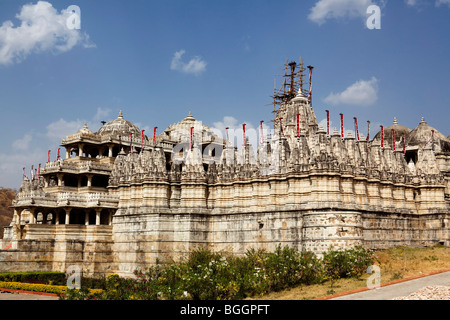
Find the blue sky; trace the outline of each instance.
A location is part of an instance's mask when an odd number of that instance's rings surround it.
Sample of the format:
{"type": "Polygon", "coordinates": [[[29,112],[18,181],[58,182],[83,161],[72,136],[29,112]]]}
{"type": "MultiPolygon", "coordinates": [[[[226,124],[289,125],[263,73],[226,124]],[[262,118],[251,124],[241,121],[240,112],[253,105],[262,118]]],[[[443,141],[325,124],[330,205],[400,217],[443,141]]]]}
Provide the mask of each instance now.
{"type": "Polygon", "coordinates": [[[47,2],[8,0],[0,0],[0,181],[0,186],[19,188],[23,169],[46,163],[49,148],[54,159],[61,138],[80,129],[85,121],[94,132],[99,128],[101,120],[110,121],[122,110],[126,119],[135,123],[149,135],[154,125],[161,129],[181,120],[191,111],[195,118],[212,127],[239,126],[243,123],[255,127],[262,119],[269,125],[272,115],[271,98],[275,75],[281,74],[286,60],[297,60],[302,57],[306,65],[313,65],[313,105],[319,122],[326,118],[325,109],[331,110],[332,126],[338,126],[340,113],[344,113],[346,128],[353,129],[353,117],[358,117],[360,132],[367,134],[366,121],[371,120],[374,134],[380,124],[391,125],[395,116],[401,124],[413,129],[418,125],[422,116],[432,126],[448,137],[450,131],[448,126],[450,99],[448,94],[450,63],[450,0],[317,0],[306,1],[280,0],[198,1],[190,0],[76,1],[51,0],[47,2]],[[381,30],[367,28],[367,7],[374,4],[381,8],[381,30]],[[66,8],[75,4],[81,9],[80,29],[68,29],[66,8]]]}

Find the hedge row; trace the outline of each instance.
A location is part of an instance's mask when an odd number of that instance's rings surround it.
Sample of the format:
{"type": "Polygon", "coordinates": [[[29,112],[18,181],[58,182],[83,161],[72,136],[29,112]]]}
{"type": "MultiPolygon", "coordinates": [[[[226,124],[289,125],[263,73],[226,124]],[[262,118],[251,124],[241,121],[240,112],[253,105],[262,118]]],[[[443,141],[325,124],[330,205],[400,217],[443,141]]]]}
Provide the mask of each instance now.
{"type": "MultiPolygon", "coordinates": [[[[60,295],[65,295],[67,292],[67,286],[57,285],[35,284],[31,283],[15,282],[0,282],[0,288],[20,290],[37,292],[54,293],[60,295]]],[[[95,295],[93,294],[98,294],[103,291],[99,289],[89,289],[90,294],[95,295]]]]}
{"type": "Polygon", "coordinates": [[[66,284],[66,274],[62,272],[2,272],[0,275],[0,281],[7,282],[21,282],[28,283],[45,284],[62,285],[66,284]]]}

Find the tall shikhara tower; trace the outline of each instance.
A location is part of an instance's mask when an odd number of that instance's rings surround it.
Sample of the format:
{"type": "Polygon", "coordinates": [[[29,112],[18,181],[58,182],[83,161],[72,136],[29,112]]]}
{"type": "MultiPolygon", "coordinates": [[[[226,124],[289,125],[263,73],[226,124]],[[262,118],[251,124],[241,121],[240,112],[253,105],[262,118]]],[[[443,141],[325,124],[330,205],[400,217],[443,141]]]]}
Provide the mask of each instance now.
{"type": "Polygon", "coordinates": [[[31,181],[25,178],[13,205],[16,215],[0,243],[0,271],[55,270],[65,271],[68,265],[78,265],[85,274],[100,275],[114,272],[127,276],[138,268],[145,269],[159,260],[178,259],[198,247],[242,255],[250,248],[273,249],[280,244],[321,254],[330,247],[347,248],[357,245],[378,249],[402,245],[406,246],[449,245],[450,211],[450,140],[423,120],[413,130],[399,124],[396,118],[391,126],[383,127],[371,141],[357,131],[355,135],[336,130],[330,132],[319,126],[312,105],[311,75],[313,67],[309,66],[309,91],[304,80],[306,70],[301,61],[286,63],[282,86],[274,92],[273,134],[252,146],[245,138],[242,148],[234,147],[189,113],[182,121],[175,123],[151,139],[121,114],[94,133],[85,126],[78,132],[63,139],[61,146],[66,147],[66,158],[47,163],[40,176],[31,181]]]}

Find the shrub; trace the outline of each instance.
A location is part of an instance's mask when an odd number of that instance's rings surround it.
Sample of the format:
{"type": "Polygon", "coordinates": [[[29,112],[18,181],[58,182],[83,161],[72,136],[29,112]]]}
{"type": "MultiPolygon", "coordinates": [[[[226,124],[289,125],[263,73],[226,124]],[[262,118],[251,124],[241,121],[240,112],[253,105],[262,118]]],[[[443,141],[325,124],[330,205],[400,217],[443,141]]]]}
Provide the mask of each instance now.
{"type": "Polygon", "coordinates": [[[182,277],[182,288],[195,300],[203,300],[232,299],[238,291],[236,282],[234,278],[234,273],[228,262],[227,258],[218,253],[213,253],[208,250],[202,249],[192,251],[185,265],[185,271],[182,277]]]}
{"type": "Polygon", "coordinates": [[[30,291],[39,292],[51,293],[60,294],[65,294],[66,292],[67,287],[65,286],[48,285],[42,284],[25,283],[21,282],[0,282],[0,288],[11,289],[30,291]]]}
{"type": "Polygon", "coordinates": [[[340,278],[359,277],[366,271],[367,267],[373,264],[374,260],[372,252],[369,251],[360,246],[353,247],[355,248],[344,250],[336,250],[332,247],[323,255],[323,263],[325,276],[333,281],[340,278]]]}
{"type": "Polygon", "coordinates": [[[264,262],[264,266],[269,283],[269,289],[272,291],[279,291],[300,284],[302,271],[298,254],[294,249],[287,246],[282,248],[281,245],[277,245],[275,252],[267,253],[264,262]]]}
{"type": "Polygon", "coordinates": [[[364,274],[369,266],[374,264],[375,260],[373,252],[364,248],[361,246],[355,246],[355,247],[347,250],[350,257],[350,262],[352,266],[352,270],[350,272],[350,276],[359,278],[364,274]]]}
{"type": "Polygon", "coordinates": [[[264,250],[249,249],[246,253],[244,257],[235,257],[230,262],[230,266],[232,269],[237,287],[237,291],[233,299],[242,299],[248,296],[257,295],[261,295],[269,291],[269,287],[266,272],[264,266],[264,261],[266,253],[264,250]]]}
{"type": "Polygon", "coordinates": [[[170,264],[161,270],[159,270],[159,266],[155,267],[154,270],[150,269],[150,279],[154,279],[154,281],[158,281],[160,295],[158,298],[164,297],[170,300],[183,299],[187,299],[187,293],[183,284],[183,277],[187,269],[180,264],[170,264]],[[157,272],[160,272],[158,277],[157,272]]]}
{"type": "Polygon", "coordinates": [[[65,285],[66,281],[66,277],[65,273],[61,272],[5,272],[0,274],[0,281],[13,282],[19,282],[34,283],[47,284],[51,283],[57,285],[65,285]]]}
{"type": "Polygon", "coordinates": [[[308,251],[300,252],[299,258],[299,262],[301,273],[301,283],[307,285],[313,284],[320,283],[324,280],[324,271],[321,259],[320,259],[312,252],[308,251]]]}
{"type": "MultiPolygon", "coordinates": [[[[20,290],[37,292],[54,293],[60,295],[65,295],[70,291],[75,292],[78,290],[67,290],[67,286],[57,285],[52,285],[38,284],[19,282],[0,282],[0,288],[20,290]]],[[[96,289],[85,289],[91,297],[102,292],[102,290],[96,289]]]]}
{"type": "Polygon", "coordinates": [[[277,291],[296,286],[306,284],[320,283],[327,279],[335,280],[342,277],[351,277],[360,276],[373,261],[373,257],[371,253],[361,247],[345,250],[337,250],[330,248],[320,260],[313,252],[300,252],[287,246],[278,245],[274,252],[251,249],[243,257],[229,256],[203,249],[193,250],[185,261],[162,265],[158,263],[144,272],[138,270],[134,272],[135,278],[121,278],[116,274],[112,274],[105,278],[98,280],[97,284],[106,290],[93,294],[84,289],[67,293],[66,299],[93,299],[122,300],[141,299],[146,300],[167,299],[171,300],[180,299],[215,300],[242,299],[249,296],[262,294],[272,291],[277,291]]]}

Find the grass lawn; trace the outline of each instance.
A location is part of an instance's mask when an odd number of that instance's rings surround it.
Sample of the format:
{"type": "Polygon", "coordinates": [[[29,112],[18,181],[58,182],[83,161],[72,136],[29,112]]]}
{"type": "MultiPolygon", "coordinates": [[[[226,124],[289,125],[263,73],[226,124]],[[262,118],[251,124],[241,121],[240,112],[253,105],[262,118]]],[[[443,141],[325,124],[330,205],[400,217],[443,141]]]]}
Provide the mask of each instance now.
{"type": "MultiPolygon", "coordinates": [[[[384,283],[409,277],[416,276],[450,268],[450,248],[446,247],[437,246],[426,248],[412,248],[402,247],[389,249],[375,252],[376,264],[380,267],[381,275],[381,283],[384,283]]],[[[252,299],[279,300],[307,300],[322,297],[333,294],[345,292],[366,287],[369,274],[365,274],[359,279],[340,279],[334,282],[332,286],[329,281],[322,284],[306,286],[302,286],[279,292],[274,292],[258,297],[252,297],[252,299]]]]}

